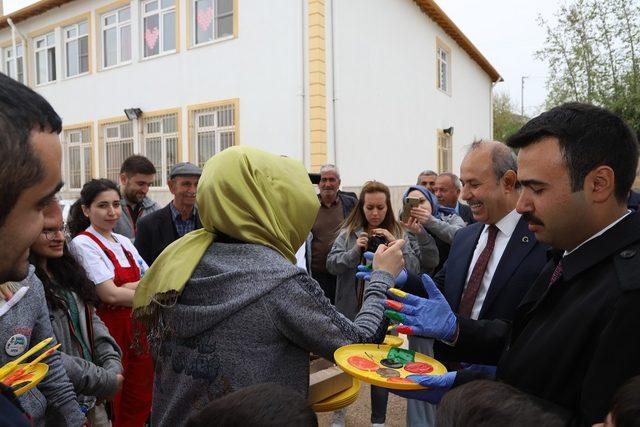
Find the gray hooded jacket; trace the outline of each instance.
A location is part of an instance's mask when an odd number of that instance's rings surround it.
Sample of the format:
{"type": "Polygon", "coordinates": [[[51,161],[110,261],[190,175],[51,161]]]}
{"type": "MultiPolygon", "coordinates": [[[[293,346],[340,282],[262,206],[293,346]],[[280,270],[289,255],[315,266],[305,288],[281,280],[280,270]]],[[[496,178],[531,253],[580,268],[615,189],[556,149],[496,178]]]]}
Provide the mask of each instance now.
{"type": "Polygon", "coordinates": [[[272,249],[254,244],[215,242],[209,247],[175,304],[161,311],[161,338],[151,339],[152,348],[156,355],[152,416],[152,426],[177,426],[185,424],[189,416],[201,410],[212,400],[222,395],[252,384],[274,382],[290,387],[304,395],[308,392],[309,370],[309,351],[331,360],[337,347],[356,342],[380,342],[385,335],[387,323],[383,321],[385,292],[393,283],[393,277],[387,272],[374,272],[366,292],[362,309],[353,322],[341,315],[330,303],[315,280],[272,249]]]}

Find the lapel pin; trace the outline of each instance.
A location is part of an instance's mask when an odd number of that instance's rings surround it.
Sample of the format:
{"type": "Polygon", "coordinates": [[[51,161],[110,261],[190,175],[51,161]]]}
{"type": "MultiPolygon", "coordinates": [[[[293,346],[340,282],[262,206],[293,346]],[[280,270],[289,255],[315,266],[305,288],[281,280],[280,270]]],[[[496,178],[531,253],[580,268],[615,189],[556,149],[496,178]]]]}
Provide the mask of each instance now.
{"type": "Polygon", "coordinates": [[[524,243],[528,243],[529,242],[529,238],[528,236],[524,236],[522,239],[523,244],[524,243]]]}

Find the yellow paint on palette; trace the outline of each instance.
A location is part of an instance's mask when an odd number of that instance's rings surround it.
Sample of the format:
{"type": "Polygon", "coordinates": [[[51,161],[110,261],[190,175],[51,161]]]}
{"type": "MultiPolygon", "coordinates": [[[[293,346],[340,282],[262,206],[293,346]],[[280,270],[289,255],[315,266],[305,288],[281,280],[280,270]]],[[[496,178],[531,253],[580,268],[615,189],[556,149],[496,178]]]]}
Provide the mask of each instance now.
{"type": "Polygon", "coordinates": [[[383,344],[387,345],[391,347],[400,347],[404,343],[404,339],[398,336],[394,335],[386,335],[383,344]]]}
{"type": "Polygon", "coordinates": [[[390,292],[396,296],[400,298],[406,298],[407,294],[407,293],[398,289],[394,288],[390,288],[389,291],[390,292]]]}
{"type": "MultiPolygon", "coordinates": [[[[402,368],[395,369],[398,375],[394,378],[380,375],[378,371],[387,374],[391,370],[382,364],[381,360],[386,359],[389,352],[393,347],[387,345],[367,344],[353,344],[338,348],[334,353],[334,358],[337,365],[345,372],[351,376],[359,379],[370,384],[390,389],[403,390],[421,390],[426,388],[410,380],[406,379],[407,376],[415,374],[402,368]],[[363,369],[359,369],[349,363],[349,359],[354,356],[364,359],[371,364],[377,365],[378,369],[366,367],[367,370],[363,369]]],[[[442,375],[448,371],[443,364],[428,356],[415,351],[414,361],[429,364],[434,369],[429,373],[419,375],[442,375]]]]}

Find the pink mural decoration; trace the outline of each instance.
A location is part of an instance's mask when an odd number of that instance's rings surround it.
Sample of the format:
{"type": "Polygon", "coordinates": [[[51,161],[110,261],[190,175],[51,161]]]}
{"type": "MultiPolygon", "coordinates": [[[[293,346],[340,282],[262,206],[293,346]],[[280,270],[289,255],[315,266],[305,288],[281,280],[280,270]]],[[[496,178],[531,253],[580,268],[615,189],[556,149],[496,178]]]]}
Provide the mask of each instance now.
{"type": "Polygon", "coordinates": [[[210,7],[198,13],[196,18],[199,29],[204,32],[208,30],[212,22],[213,16],[213,11],[211,7],[210,7]]]}
{"type": "Polygon", "coordinates": [[[154,27],[153,29],[146,29],[145,32],[144,36],[145,42],[149,50],[153,50],[155,46],[159,36],[159,31],[158,27],[154,27]]]}

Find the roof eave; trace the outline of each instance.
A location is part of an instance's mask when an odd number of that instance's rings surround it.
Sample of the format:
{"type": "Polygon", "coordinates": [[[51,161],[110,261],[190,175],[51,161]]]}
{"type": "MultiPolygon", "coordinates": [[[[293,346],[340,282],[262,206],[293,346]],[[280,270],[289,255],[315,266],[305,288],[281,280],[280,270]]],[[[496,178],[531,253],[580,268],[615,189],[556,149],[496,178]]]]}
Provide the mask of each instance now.
{"type": "Polygon", "coordinates": [[[490,76],[491,80],[495,83],[503,81],[503,79],[498,72],[457,26],[435,2],[434,0],[414,0],[423,12],[426,14],[444,30],[472,59],[490,76]]]}

